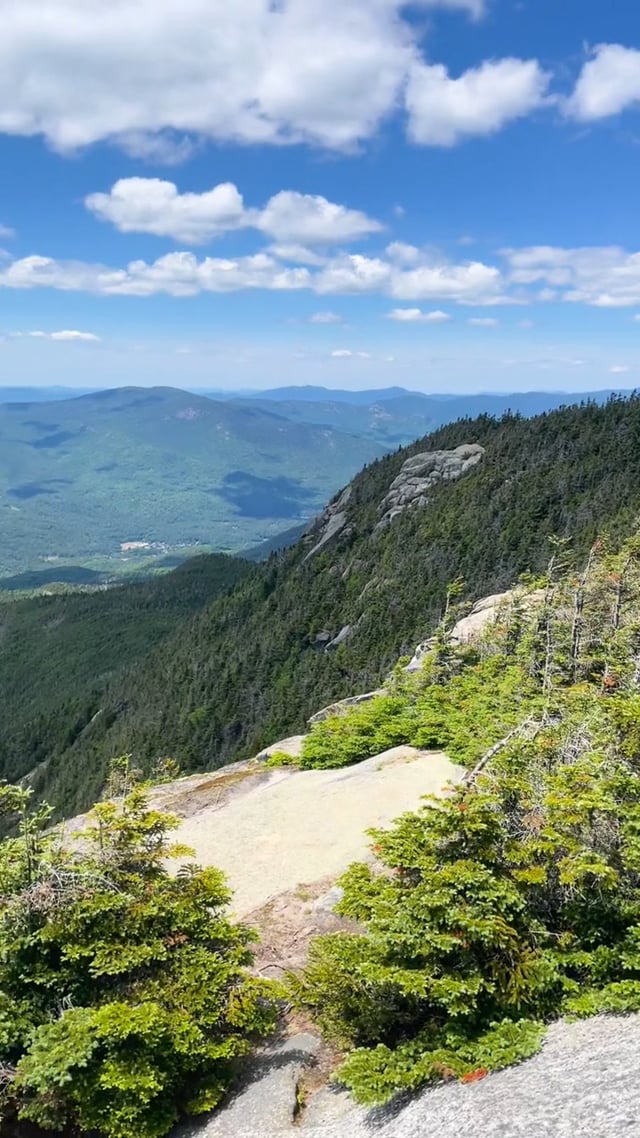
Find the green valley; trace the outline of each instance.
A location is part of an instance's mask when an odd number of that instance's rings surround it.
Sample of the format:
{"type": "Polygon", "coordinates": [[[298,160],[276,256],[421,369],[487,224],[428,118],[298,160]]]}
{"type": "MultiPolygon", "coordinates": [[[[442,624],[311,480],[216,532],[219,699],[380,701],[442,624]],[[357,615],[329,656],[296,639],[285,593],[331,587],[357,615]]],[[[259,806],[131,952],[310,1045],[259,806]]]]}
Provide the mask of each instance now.
{"type": "Polygon", "coordinates": [[[270,538],[317,513],[330,495],[368,461],[383,453],[384,446],[328,427],[292,423],[273,410],[236,406],[169,388],[121,388],[49,403],[0,404],[0,577],[18,576],[25,571],[40,571],[42,580],[91,580],[164,565],[170,556],[185,556],[197,549],[236,552],[270,538]],[[81,566],[90,573],[72,575],[81,566]]]}

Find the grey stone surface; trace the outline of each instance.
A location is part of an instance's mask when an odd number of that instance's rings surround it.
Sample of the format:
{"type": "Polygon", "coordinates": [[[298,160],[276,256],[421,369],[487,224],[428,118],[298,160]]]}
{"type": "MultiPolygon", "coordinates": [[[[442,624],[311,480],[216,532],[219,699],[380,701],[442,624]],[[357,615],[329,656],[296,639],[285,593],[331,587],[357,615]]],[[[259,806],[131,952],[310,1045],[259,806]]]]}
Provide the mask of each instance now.
{"type": "MultiPolygon", "coordinates": [[[[511,606],[520,604],[524,612],[530,612],[544,600],[544,590],[538,590],[528,594],[517,588],[506,592],[486,597],[476,603],[469,614],[456,623],[451,633],[451,643],[463,644],[468,643],[480,635],[487,625],[493,622],[511,606]]],[[[418,671],[422,665],[424,657],[433,646],[434,640],[430,639],[417,646],[413,659],[407,664],[406,671],[411,672],[418,671]]]]}
{"type": "Polygon", "coordinates": [[[340,631],[329,643],[327,646],[327,650],[331,650],[337,648],[348,639],[352,631],[352,625],[346,624],[340,631]]]}
{"type": "Polygon", "coordinates": [[[304,741],[306,737],[305,735],[296,735],[270,745],[262,750],[256,757],[257,761],[262,762],[268,761],[274,754],[278,753],[285,754],[293,758],[298,758],[301,754],[304,741]]]}
{"type": "Polygon", "coordinates": [[[350,500],[353,488],[349,484],[336,500],[327,507],[319,517],[315,519],[307,529],[305,536],[311,537],[315,543],[305,559],[306,562],[315,554],[319,552],[330,540],[345,529],[348,519],[346,508],[350,500]]]}
{"type": "Polygon", "coordinates": [[[370,1112],[354,1106],[346,1094],[328,1089],[319,1092],[302,1115],[299,1126],[271,1129],[264,1119],[256,1121],[236,1114],[237,1129],[196,1131],[197,1138],[285,1138],[299,1132],[306,1138],[637,1138],[640,1134],[640,1015],[624,1017],[600,1017],[573,1024],[563,1022],[551,1026],[542,1052],[524,1064],[499,1072],[469,1086],[454,1082],[431,1089],[399,1107],[370,1112]]]}
{"type": "Polygon", "coordinates": [[[216,1112],[178,1128],[174,1138],[236,1138],[245,1133],[263,1136],[292,1132],[298,1106],[297,1094],[299,1081],[304,1070],[312,1064],[320,1046],[318,1038],[307,1034],[299,1034],[257,1056],[248,1066],[242,1084],[237,1092],[216,1112]]]}
{"type": "Polygon", "coordinates": [[[364,703],[369,702],[380,695],[385,694],[385,689],[381,688],[373,691],[350,697],[332,704],[322,709],[313,715],[308,721],[310,725],[321,722],[334,716],[344,715],[354,707],[364,703]]]}
{"type": "Polygon", "coordinates": [[[378,529],[390,524],[396,517],[410,507],[425,506],[429,503],[431,490],[440,483],[455,481],[480,463],[485,453],[484,448],[478,444],[466,444],[451,450],[424,452],[414,456],[405,462],[390,488],[380,507],[381,519],[378,525],[378,529]]]}

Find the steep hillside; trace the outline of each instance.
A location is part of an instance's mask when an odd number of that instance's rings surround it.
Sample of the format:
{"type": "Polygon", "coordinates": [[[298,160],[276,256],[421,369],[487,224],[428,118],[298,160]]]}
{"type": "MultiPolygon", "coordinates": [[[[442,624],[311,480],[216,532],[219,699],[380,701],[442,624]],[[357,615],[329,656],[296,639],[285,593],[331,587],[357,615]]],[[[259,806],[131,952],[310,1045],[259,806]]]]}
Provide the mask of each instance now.
{"type": "Polygon", "coordinates": [[[175,571],[145,583],[124,585],[108,589],[64,595],[42,595],[18,601],[0,601],[0,687],[3,711],[0,721],[0,745],[4,776],[13,779],[36,765],[55,749],[68,747],[89,722],[107,684],[123,671],[139,665],[160,643],[189,620],[191,616],[242,580],[251,571],[248,562],[222,555],[196,557],[175,571]]]}
{"type": "Polygon", "coordinates": [[[293,423],[272,411],[232,405],[169,388],[122,388],[51,403],[0,405],[0,576],[72,563],[117,571],[126,569],[131,558],[154,561],[177,548],[203,545],[232,553],[268,538],[310,516],[366,462],[383,452],[383,446],[327,427],[293,423]]]}
{"type": "MultiPolygon", "coordinates": [[[[163,754],[175,757],[186,770],[206,770],[257,751],[263,744],[300,730],[309,714],[330,700],[372,688],[400,656],[430,632],[441,615],[448,583],[461,576],[465,596],[475,597],[508,588],[522,572],[542,569],[550,557],[549,536],[572,535],[578,553],[589,546],[596,532],[606,525],[615,536],[630,533],[640,506],[640,399],[558,411],[532,420],[483,418],[451,425],[364,470],[294,547],[254,568],[230,596],[210,605],[127,675],[113,682],[88,710],[98,717],[77,739],[72,731],[74,708],[68,710],[71,745],[55,746],[39,773],[37,786],[67,812],[86,805],[111,756],[129,750],[144,764],[163,754]],[[451,456],[444,456],[430,472],[416,456],[469,444],[474,448],[455,457],[459,478],[452,481],[451,456]],[[403,501],[415,491],[412,507],[402,510],[403,501]]],[[[32,750],[28,727],[18,741],[5,738],[0,769],[27,774],[32,750]]],[[[46,724],[38,724],[38,738],[47,738],[46,724]]]]}

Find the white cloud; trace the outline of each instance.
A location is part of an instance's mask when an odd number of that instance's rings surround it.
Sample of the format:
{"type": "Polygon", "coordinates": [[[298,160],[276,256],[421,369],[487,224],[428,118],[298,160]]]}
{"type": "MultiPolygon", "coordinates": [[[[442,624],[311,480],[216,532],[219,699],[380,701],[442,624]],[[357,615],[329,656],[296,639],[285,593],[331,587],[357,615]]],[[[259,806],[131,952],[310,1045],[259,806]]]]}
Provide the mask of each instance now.
{"type": "Polygon", "coordinates": [[[438,324],[447,322],[452,319],[450,315],[440,310],[425,312],[418,308],[395,308],[388,315],[389,318],[399,322],[414,323],[438,324]]]}
{"type": "Polygon", "coordinates": [[[537,297],[542,300],[561,299],[568,302],[581,303],[596,307],[611,308],[640,305],[640,252],[628,252],[619,246],[571,248],[540,246],[504,251],[511,268],[510,279],[513,284],[528,286],[539,283],[543,286],[537,297]]]}
{"type": "Polygon", "coordinates": [[[363,351],[354,351],[347,349],[338,349],[331,352],[331,358],[338,359],[355,358],[368,359],[372,358],[370,353],[363,351]]]}
{"type": "Polygon", "coordinates": [[[328,258],[325,255],[315,250],[311,250],[304,246],[297,244],[272,244],[266,247],[266,252],[272,255],[278,259],[285,262],[317,266],[325,264],[328,258]]]}
{"type": "MultiPolygon", "coordinates": [[[[487,5],[479,0],[335,0],[126,0],[126,4],[95,0],[3,0],[0,46],[0,132],[24,136],[43,135],[52,147],[65,152],[108,139],[140,158],[172,163],[184,158],[197,138],[265,144],[305,142],[339,150],[353,148],[376,132],[383,120],[399,108],[408,73],[419,57],[422,28],[411,16],[410,8],[458,10],[479,18],[487,5]]],[[[505,86],[504,97],[510,108],[503,121],[523,112],[526,97],[505,86]]]]}
{"type": "Polygon", "coordinates": [[[629,366],[625,365],[612,365],[609,369],[610,374],[627,374],[631,370],[629,366]]]}
{"type": "Polygon", "coordinates": [[[63,330],[51,332],[47,332],[40,330],[33,330],[33,331],[13,333],[13,338],[20,338],[24,337],[36,339],[44,339],[56,342],[100,342],[100,337],[92,333],[75,330],[63,330]]]}
{"type": "Polygon", "coordinates": [[[534,321],[529,319],[524,319],[518,322],[518,328],[525,330],[531,330],[534,326],[534,321]]]}
{"type": "Polygon", "coordinates": [[[147,296],[164,293],[174,296],[191,296],[204,292],[233,292],[247,289],[298,290],[307,289],[321,296],[335,295],[380,294],[403,300],[431,300],[476,306],[511,302],[505,291],[505,278],[498,267],[475,262],[459,264],[446,262],[428,253],[421,254],[423,262],[414,268],[406,269],[380,257],[369,258],[361,254],[337,254],[318,267],[303,265],[285,265],[268,252],[232,258],[206,257],[200,260],[192,252],[176,251],[167,254],[150,263],[142,260],[131,261],[124,269],[83,262],[67,262],[36,255],[0,264],[0,287],[26,289],[41,287],[106,295],[147,296]]]}
{"type": "Polygon", "coordinates": [[[491,317],[483,318],[477,317],[468,319],[468,324],[474,327],[483,328],[494,328],[498,326],[499,322],[496,318],[489,318],[491,317]]]}
{"type": "Polygon", "coordinates": [[[309,319],[309,323],[319,325],[334,325],[343,323],[343,317],[336,313],[329,311],[321,311],[311,315],[309,319]]]}
{"type": "Polygon", "coordinates": [[[474,18],[478,18],[484,14],[486,9],[486,5],[485,0],[416,0],[416,6],[421,6],[427,8],[439,8],[465,11],[474,18]]]}
{"type": "Polygon", "coordinates": [[[331,202],[319,195],[307,195],[291,191],[282,191],[272,197],[258,217],[256,227],[278,240],[314,244],[337,244],[380,231],[382,227],[380,223],[368,217],[363,213],[331,202]]]}
{"type": "Polygon", "coordinates": [[[117,181],[108,193],[92,193],[85,200],[86,207],[103,220],[111,221],[121,232],[140,232],[172,237],[187,242],[201,242],[231,230],[244,227],[247,223],[243,199],[236,186],[230,183],[223,183],[204,193],[179,193],[174,183],[154,178],[134,177],[117,181]]]}
{"type": "Polygon", "coordinates": [[[420,249],[414,245],[403,242],[397,241],[391,243],[387,246],[385,251],[390,260],[400,265],[408,266],[412,266],[420,262],[421,258],[420,249]]]}
{"type": "Polygon", "coordinates": [[[456,79],[451,78],[443,64],[427,65],[418,61],[411,67],[406,95],[410,137],[418,144],[451,147],[466,138],[493,134],[509,123],[525,116],[546,103],[550,76],[542,70],[538,62],[508,58],[484,63],[479,67],[469,70],[456,79]]]}
{"type": "Polygon", "coordinates": [[[4,0],[2,37],[0,41],[0,129],[12,134],[44,134],[55,148],[68,150],[106,138],[140,147],[150,136],[192,133],[212,138],[250,142],[310,141],[337,148],[350,146],[371,135],[395,102],[413,49],[410,25],[400,18],[401,0],[294,0],[286,5],[263,0],[127,0],[125,20],[122,5],[101,0],[4,0]]]}
{"type": "Polygon", "coordinates": [[[640,314],[636,314],[632,318],[634,322],[639,322],[640,324],[640,314]]]}
{"type": "Polygon", "coordinates": [[[5,239],[9,240],[13,239],[16,235],[15,231],[10,227],[0,223],[0,239],[5,239]]]}
{"type": "Polygon", "coordinates": [[[504,299],[502,274],[498,268],[478,262],[454,264],[434,260],[414,269],[394,274],[391,286],[391,295],[400,300],[442,300],[459,303],[482,304],[499,303],[504,299]]]}
{"type": "Polygon", "coordinates": [[[88,342],[99,342],[100,337],[92,333],[75,330],[62,330],[50,334],[50,339],[54,341],[67,342],[79,341],[88,342]]]}
{"type": "Polygon", "coordinates": [[[190,243],[199,243],[234,230],[253,227],[281,242],[292,243],[294,253],[307,244],[338,244],[382,230],[381,224],[363,213],[329,201],[321,196],[282,191],[272,197],[262,210],[245,208],[242,195],[233,183],[222,183],[203,193],[180,193],[173,182],[152,178],[133,177],[117,181],[108,193],[92,193],[85,200],[86,207],[103,220],[111,221],[121,232],[140,232],[172,237],[190,243]]]}
{"type": "Polygon", "coordinates": [[[601,44],[593,50],[592,57],[583,67],[572,96],[565,105],[565,110],[568,115],[582,122],[594,121],[615,115],[636,104],[640,104],[640,51],[617,44],[601,44]]]}

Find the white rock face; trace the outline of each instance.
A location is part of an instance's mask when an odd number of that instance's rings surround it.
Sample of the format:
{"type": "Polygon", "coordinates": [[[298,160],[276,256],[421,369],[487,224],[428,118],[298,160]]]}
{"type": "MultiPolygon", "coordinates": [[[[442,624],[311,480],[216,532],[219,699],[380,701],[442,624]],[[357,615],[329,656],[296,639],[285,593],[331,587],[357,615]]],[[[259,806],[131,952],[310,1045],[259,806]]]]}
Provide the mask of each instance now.
{"type": "Polygon", "coordinates": [[[470,470],[479,465],[485,453],[484,448],[478,444],[466,444],[449,451],[444,450],[420,453],[407,460],[403,465],[400,472],[393,482],[380,508],[382,516],[377,529],[381,528],[391,523],[393,519],[410,507],[428,505],[430,492],[440,483],[456,481],[470,470]]]}
{"type": "Polygon", "coordinates": [[[218,866],[225,872],[233,892],[232,910],[236,917],[244,917],[280,894],[324,879],[335,881],[352,862],[372,859],[368,829],[385,827],[404,812],[418,808],[422,795],[447,793],[445,787],[460,781],[465,772],[440,752],[430,752],[400,746],[345,769],[296,771],[286,768],[258,772],[258,777],[246,779],[234,796],[219,804],[213,785],[210,806],[203,804],[198,813],[186,818],[176,833],[176,839],[194,849],[198,864],[218,866]]]}
{"type": "Polygon", "coordinates": [[[346,509],[352,494],[352,488],[349,484],[336,500],[327,507],[321,515],[312,522],[306,533],[316,538],[315,544],[307,555],[305,561],[309,560],[313,555],[317,553],[334,537],[344,530],[348,520],[346,509]]]}
{"type": "MultiPolygon", "coordinates": [[[[527,611],[541,603],[545,592],[540,590],[527,594],[516,588],[503,593],[486,597],[477,602],[469,614],[458,622],[452,630],[451,637],[453,643],[461,644],[468,643],[474,639],[491,623],[495,622],[501,612],[512,603],[519,602],[527,611]]],[[[425,656],[433,646],[433,640],[428,640],[417,647],[413,658],[405,670],[411,672],[419,671],[425,656]]]]}

